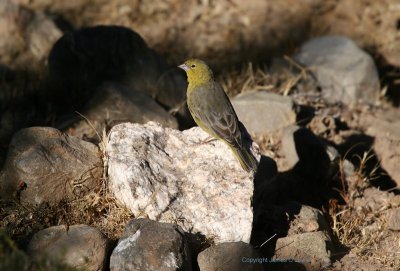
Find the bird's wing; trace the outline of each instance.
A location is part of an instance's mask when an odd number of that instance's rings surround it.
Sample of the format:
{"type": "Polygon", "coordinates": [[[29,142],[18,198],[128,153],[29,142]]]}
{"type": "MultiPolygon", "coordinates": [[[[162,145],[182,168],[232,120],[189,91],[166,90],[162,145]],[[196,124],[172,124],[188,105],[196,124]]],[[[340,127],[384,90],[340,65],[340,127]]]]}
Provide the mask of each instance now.
{"type": "Polygon", "coordinates": [[[192,101],[189,107],[192,114],[195,119],[197,118],[196,122],[204,129],[218,137],[224,140],[229,144],[236,147],[242,147],[242,141],[237,116],[226,94],[222,88],[218,83],[214,82],[211,84],[198,87],[190,93],[191,97],[187,97],[192,101]],[[197,121],[203,122],[200,125],[197,121]],[[198,101],[194,103],[193,101],[198,101]]]}

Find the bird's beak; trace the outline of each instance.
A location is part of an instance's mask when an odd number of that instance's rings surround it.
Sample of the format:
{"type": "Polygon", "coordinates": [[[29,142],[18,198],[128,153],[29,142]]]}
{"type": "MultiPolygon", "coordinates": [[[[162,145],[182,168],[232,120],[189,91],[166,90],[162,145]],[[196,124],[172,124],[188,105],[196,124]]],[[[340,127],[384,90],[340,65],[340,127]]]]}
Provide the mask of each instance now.
{"type": "Polygon", "coordinates": [[[186,71],[190,70],[189,69],[189,68],[186,64],[182,64],[178,66],[180,68],[186,71]]]}

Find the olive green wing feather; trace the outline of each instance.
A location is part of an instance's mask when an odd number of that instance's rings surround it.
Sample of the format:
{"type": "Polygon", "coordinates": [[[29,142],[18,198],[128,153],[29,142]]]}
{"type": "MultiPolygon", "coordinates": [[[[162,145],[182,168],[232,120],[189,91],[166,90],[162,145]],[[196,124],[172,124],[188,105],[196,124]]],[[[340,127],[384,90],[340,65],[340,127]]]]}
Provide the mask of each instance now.
{"type": "Polygon", "coordinates": [[[213,81],[212,83],[197,87],[188,95],[188,103],[190,111],[198,125],[205,129],[213,135],[226,141],[231,146],[242,148],[243,144],[237,116],[226,94],[220,85],[213,81]]]}

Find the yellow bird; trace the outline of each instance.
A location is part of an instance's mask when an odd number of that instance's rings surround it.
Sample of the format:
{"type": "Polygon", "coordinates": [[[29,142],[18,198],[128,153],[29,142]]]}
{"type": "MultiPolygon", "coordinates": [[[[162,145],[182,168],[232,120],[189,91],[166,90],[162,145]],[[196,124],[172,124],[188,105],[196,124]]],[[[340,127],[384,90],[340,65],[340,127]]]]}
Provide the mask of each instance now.
{"type": "Polygon", "coordinates": [[[191,114],[198,126],[212,136],[225,142],[230,148],[239,161],[243,169],[249,172],[251,171],[255,172],[257,168],[257,161],[245,146],[243,139],[242,133],[239,126],[239,120],[229,99],[220,84],[214,80],[213,73],[206,63],[198,59],[190,59],[178,67],[185,70],[188,78],[187,99],[187,103],[191,114]]]}

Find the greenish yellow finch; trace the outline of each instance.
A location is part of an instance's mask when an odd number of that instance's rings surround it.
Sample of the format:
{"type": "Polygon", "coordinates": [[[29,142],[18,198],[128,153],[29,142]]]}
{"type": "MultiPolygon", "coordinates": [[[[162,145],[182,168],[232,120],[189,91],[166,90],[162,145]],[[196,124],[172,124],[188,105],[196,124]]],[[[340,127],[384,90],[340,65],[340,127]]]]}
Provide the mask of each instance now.
{"type": "Polygon", "coordinates": [[[230,148],[239,161],[243,169],[249,172],[251,171],[255,172],[257,168],[257,162],[253,155],[248,151],[244,143],[242,132],[241,132],[238,118],[230,101],[223,89],[214,79],[212,71],[205,62],[197,59],[190,59],[178,67],[185,70],[188,78],[187,99],[187,103],[191,114],[197,125],[212,136],[225,142],[230,148]]]}

